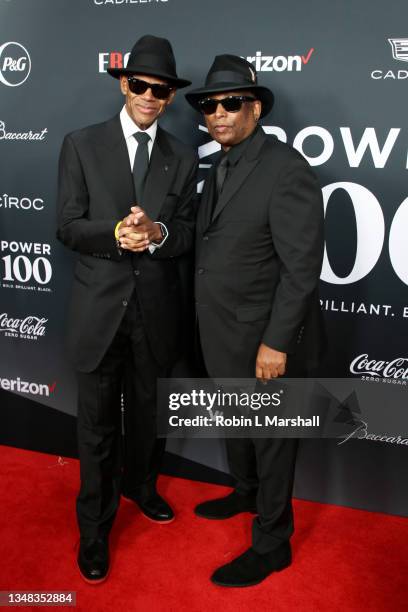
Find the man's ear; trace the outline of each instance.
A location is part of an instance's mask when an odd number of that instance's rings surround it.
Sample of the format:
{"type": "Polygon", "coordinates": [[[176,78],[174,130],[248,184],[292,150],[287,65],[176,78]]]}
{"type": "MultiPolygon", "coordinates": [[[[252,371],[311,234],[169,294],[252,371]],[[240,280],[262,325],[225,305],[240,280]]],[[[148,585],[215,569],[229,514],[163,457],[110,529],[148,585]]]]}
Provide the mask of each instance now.
{"type": "Polygon", "coordinates": [[[253,103],[253,109],[255,121],[258,121],[261,114],[262,109],[262,105],[261,101],[257,100],[253,103]]]}
{"type": "Polygon", "coordinates": [[[170,94],[167,100],[167,105],[171,104],[176,94],[176,89],[173,89],[170,94]]]}
{"type": "Polygon", "coordinates": [[[125,95],[128,93],[128,82],[126,76],[122,75],[120,77],[120,86],[121,92],[124,96],[125,95]]]}

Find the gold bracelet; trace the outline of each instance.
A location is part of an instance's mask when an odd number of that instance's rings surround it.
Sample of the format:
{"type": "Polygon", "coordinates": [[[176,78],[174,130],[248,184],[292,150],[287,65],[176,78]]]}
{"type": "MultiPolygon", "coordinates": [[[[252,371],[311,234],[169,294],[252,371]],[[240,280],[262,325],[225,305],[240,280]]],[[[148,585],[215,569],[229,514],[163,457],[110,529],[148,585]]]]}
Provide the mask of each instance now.
{"type": "Polygon", "coordinates": [[[114,231],[114,236],[117,242],[118,240],[119,242],[119,235],[118,231],[120,226],[122,223],[122,221],[119,221],[116,225],[114,231]]]}

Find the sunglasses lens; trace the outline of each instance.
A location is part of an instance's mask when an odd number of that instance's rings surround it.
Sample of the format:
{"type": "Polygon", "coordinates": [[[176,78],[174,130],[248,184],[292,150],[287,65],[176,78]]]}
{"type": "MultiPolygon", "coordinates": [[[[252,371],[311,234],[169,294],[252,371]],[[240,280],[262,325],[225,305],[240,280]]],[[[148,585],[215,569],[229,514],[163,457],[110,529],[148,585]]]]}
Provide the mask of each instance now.
{"type": "Polygon", "coordinates": [[[139,95],[144,93],[147,89],[149,84],[141,80],[133,78],[129,78],[128,80],[129,86],[130,91],[135,94],[139,95]]]}
{"type": "Polygon", "coordinates": [[[207,99],[201,100],[199,103],[201,111],[206,115],[213,114],[216,110],[218,102],[215,100],[208,98],[207,99]]]}
{"type": "Polygon", "coordinates": [[[151,89],[153,96],[159,99],[163,100],[168,98],[171,92],[171,88],[167,85],[163,84],[152,84],[151,89]]]}
{"type": "Polygon", "coordinates": [[[241,109],[242,105],[242,99],[239,97],[230,97],[223,100],[222,99],[222,104],[224,108],[227,112],[237,112],[241,109]]]}
{"type": "Polygon", "coordinates": [[[207,115],[215,113],[217,108],[218,104],[221,104],[224,109],[228,112],[237,112],[241,110],[244,101],[249,101],[254,100],[254,98],[245,96],[231,96],[220,100],[216,100],[211,98],[207,98],[199,101],[199,105],[202,112],[207,115]]]}
{"type": "Polygon", "coordinates": [[[162,100],[168,98],[171,92],[171,88],[167,85],[163,84],[151,84],[143,80],[135,78],[128,78],[129,88],[131,92],[137,95],[140,95],[146,92],[147,89],[150,88],[154,97],[162,100]]]}

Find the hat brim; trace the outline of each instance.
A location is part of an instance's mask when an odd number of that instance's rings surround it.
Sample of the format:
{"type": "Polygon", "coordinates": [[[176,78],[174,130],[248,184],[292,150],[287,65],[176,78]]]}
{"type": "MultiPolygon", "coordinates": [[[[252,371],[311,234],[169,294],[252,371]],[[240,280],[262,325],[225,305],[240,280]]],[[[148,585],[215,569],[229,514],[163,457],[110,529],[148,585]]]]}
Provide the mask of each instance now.
{"type": "Polygon", "coordinates": [[[234,91],[252,91],[261,102],[262,104],[262,108],[260,118],[262,118],[270,112],[274,104],[274,95],[272,91],[265,87],[258,85],[239,85],[226,82],[224,83],[220,83],[212,87],[204,87],[193,90],[184,95],[187,100],[199,113],[200,111],[199,101],[210,94],[234,91]]]}
{"type": "Polygon", "coordinates": [[[147,66],[140,65],[136,66],[122,68],[108,68],[107,71],[111,76],[117,79],[122,75],[144,74],[148,76],[154,76],[162,79],[168,81],[172,85],[179,89],[186,87],[191,85],[191,81],[185,79],[175,78],[174,76],[159,70],[155,70],[147,66]]]}

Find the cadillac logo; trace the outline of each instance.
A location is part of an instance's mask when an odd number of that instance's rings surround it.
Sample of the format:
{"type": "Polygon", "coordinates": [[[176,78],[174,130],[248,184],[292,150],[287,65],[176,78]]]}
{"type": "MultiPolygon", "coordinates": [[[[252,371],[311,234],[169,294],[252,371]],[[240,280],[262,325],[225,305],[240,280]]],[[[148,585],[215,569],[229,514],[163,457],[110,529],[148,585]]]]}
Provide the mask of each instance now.
{"type": "Polygon", "coordinates": [[[392,54],[394,59],[406,62],[408,62],[408,38],[390,38],[388,40],[392,48],[392,54]]]}

